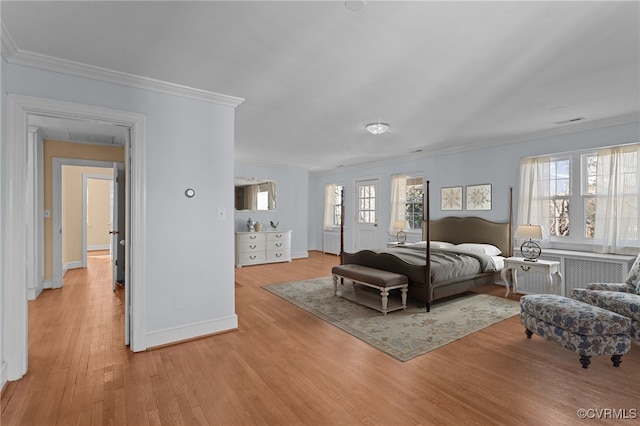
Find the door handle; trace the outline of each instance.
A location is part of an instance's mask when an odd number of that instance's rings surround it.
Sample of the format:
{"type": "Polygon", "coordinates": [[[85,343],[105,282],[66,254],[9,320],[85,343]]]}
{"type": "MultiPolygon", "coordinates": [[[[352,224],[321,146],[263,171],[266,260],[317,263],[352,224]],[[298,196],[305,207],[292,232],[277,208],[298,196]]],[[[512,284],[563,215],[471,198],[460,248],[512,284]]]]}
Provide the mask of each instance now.
{"type": "Polygon", "coordinates": [[[119,234],[119,231],[115,230],[117,231],[109,231],[110,236],[111,235],[115,235],[114,234],[116,235],[119,234]]]}

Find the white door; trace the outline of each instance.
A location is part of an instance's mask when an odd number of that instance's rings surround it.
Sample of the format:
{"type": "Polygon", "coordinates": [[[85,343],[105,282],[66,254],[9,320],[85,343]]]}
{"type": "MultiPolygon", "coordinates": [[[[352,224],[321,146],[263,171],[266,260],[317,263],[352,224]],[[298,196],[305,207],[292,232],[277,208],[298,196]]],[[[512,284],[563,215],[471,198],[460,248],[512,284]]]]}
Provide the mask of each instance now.
{"type": "Polygon", "coordinates": [[[356,226],[355,247],[356,251],[364,249],[373,249],[377,248],[378,242],[378,207],[377,199],[378,179],[360,181],[356,182],[356,226]]]}
{"type": "Polygon", "coordinates": [[[130,324],[129,320],[130,310],[130,287],[127,276],[128,263],[126,257],[126,213],[125,190],[125,172],[123,163],[113,163],[113,189],[111,192],[111,216],[112,229],[110,230],[111,238],[111,255],[113,268],[112,283],[114,292],[118,284],[124,286],[125,298],[125,328],[124,332],[125,344],[129,344],[130,336],[130,324]]]}
{"type": "Polygon", "coordinates": [[[122,163],[114,163],[113,168],[113,184],[112,199],[111,203],[112,207],[112,228],[109,232],[111,235],[111,242],[110,246],[113,265],[113,289],[115,290],[117,284],[125,285],[125,207],[122,201],[124,192],[124,167],[122,163]]]}

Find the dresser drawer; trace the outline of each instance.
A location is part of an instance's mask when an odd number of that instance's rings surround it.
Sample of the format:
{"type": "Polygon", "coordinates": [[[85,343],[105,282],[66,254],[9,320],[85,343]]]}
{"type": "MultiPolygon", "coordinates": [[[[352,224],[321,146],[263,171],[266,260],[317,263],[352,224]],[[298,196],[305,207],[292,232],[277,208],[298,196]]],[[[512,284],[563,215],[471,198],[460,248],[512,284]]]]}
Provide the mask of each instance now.
{"type": "Polygon", "coordinates": [[[236,249],[240,252],[253,252],[264,251],[266,248],[266,240],[261,240],[257,241],[239,241],[236,249]]]}
{"type": "Polygon", "coordinates": [[[262,233],[238,233],[237,236],[237,241],[240,243],[249,242],[253,243],[260,242],[264,242],[266,239],[266,234],[262,233]]]}
{"type": "Polygon", "coordinates": [[[290,232],[286,231],[288,232],[271,232],[267,233],[267,241],[290,241],[290,232]]]}
{"type": "Polygon", "coordinates": [[[290,242],[288,239],[284,240],[270,240],[270,239],[266,241],[266,249],[269,250],[283,250],[287,249],[288,250],[290,246],[290,242]]]}
{"type": "Polygon", "coordinates": [[[287,250],[269,250],[266,252],[267,254],[266,262],[277,262],[290,261],[290,252],[287,248],[287,250]]]}
{"type": "Polygon", "coordinates": [[[265,263],[266,259],[266,253],[264,250],[259,252],[247,252],[238,254],[237,264],[242,265],[248,265],[265,263]]]}

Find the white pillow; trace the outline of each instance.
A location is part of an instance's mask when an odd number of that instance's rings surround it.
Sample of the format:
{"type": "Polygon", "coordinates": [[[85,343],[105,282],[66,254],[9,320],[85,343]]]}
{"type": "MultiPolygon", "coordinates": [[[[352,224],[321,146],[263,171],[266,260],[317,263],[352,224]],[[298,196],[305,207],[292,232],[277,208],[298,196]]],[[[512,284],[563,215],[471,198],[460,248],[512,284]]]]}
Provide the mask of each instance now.
{"type": "Polygon", "coordinates": [[[425,248],[426,246],[426,242],[424,241],[420,241],[416,242],[406,243],[406,246],[409,246],[419,248],[425,248]]]}
{"type": "Polygon", "coordinates": [[[432,241],[430,242],[430,246],[431,248],[440,249],[450,249],[455,247],[455,245],[451,243],[447,242],[436,241],[432,241]]]}
{"type": "Polygon", "coordinates": [[[466,251],[483,253],[492,256],[496,256],[501,254],[501,250],[495,246],[489,244],[471,243],[463,243],[455,246],[456,249],[466,251]]]}

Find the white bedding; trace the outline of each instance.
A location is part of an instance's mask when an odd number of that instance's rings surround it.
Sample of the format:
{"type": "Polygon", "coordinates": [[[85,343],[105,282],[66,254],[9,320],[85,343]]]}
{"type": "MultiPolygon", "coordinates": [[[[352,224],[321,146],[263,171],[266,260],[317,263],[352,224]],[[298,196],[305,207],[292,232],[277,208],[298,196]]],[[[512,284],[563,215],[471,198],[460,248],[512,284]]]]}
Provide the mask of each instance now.
{"type": "Polygon", "coordinates": [[[503,256],[491,256],[495,264],[496,268],[497,271],[501,271],[504,267],[504,263],[505,257],[503,256]]]}
{"type": "MultiPolygon", "coordinates": [[[[504,267],[504,256],[497,255],[500,251],[497,247],[486,244],[472,244],[468,243],[456,245],[447,242],[431,241],[431,248],[438,248],[442,249],[455,248],[467,251],[475,251],[475,249],[488,255],[493,259],[497,271],[501,271],[504,267]],[[491,248],[494,250],[487,250],[487,248],[491,248]]],[[[405,245],[409,246],[422,248],[427,246],[425,241],[418,241],[420,242],[408,243],[405,245]]]]}

